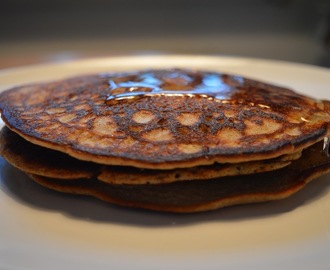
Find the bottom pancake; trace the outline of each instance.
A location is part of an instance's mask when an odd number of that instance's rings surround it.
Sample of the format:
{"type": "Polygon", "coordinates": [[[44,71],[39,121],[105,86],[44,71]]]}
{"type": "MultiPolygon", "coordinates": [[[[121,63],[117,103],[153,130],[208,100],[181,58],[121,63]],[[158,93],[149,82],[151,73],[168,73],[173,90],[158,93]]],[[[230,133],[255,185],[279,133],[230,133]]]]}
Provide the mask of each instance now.
{"type": "Polygon", "coordinates": [[[330,159],[327,153],[323,149],[323,143],[318,143],[304,150],[302,157],[286,167],[275,171],[249,175],[231,176],[208,180],[181,181],[172,183],[153,185],[148,184],[140,185],[129,185],[127,184],[117,185],[105,183],[96,179],[78,179],[75,181],[63,181],[36,175],[30,175],[32,179],[44,186],[57,191],[75,194],[89,195],[114,204],[125,206],[170,212],[196,212],[216,209],[232,205],[262,202],[281,199],[285,198],[298,191],[313,179],[326,173],[330,172],[330,159]]]}

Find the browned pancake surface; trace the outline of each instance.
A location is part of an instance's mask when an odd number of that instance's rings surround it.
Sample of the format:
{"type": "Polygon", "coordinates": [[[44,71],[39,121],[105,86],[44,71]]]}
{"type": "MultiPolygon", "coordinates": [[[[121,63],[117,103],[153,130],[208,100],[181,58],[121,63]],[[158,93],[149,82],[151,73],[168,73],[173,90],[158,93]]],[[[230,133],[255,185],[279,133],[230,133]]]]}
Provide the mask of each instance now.
{"type": "Polygon", "coordinates": [[[289,165],[291,161],[301,157],[301,152],[290,155],[285,155],[277,158],[261,161],[256,161],[233,164],[217,164],[184,169],[162,170],[139,169],[139,168],[119,166],[106,166],[95,163],[82,161],[71,157],[61,152],[38,146],[27,141],[6,127],[0,131],[0,154],[10,163],[22,171],[32,174],[54,178],[63,179],[71,179],[96,177],[101,180],[107,183],[118,184],[157,184],[188,180],[203,179],[209,179],[231,175],[250,174],[278,169],[289,165]]]}
{"type": "Polygon", "coordinates": [[[35,175],[31,176],[35,181],[49,188],[62,192],[77,194],[90,195],[109,202],[125,206],[144,208],[161,211],[178,212],[193,212],[210,210],[232,205],[261,202],[286,198],[304,187],[308,182],[317,177],[330,171],[330,158],[322,149],[322,142],[304,150],[303,157],[295,161],[291,165],[276,171],[244,176],[223,177],[218,179],[203,181],[188,181],[157,185],[116,185],[106,184],[94,179],[89,180],[83,179],[75,181],[60,181],[35,175]]]}
{"type": "Polygon", "coordinates": [[[267,84],[240,77],[208,72],[202,72],[183,70],[152,70],[132,73],[85,76],[51,83],[23,86],[0,93],[0,107],[3,119],[8,126],[25,138],[36,144],[65,152],[77,158],[100,163],[162,169],[181,167],[189,167],[206,164],[230,162],[235,163],[274,157],[284,154],[296,152],[322,139],[328,134],[329,124],[329,108],[325,109],[324,103],[300,95],[288,89],[267,84]]]}

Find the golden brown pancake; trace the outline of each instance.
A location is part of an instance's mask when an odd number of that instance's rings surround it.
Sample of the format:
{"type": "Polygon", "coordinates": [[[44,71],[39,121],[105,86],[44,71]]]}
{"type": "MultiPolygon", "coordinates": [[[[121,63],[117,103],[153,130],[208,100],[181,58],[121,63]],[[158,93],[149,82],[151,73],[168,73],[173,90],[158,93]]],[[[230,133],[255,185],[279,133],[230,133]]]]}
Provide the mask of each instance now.
{"type": "Polygon", "coordinates": [[[298,191],[309,182],[317,177],[330,171],[330,160],[327,153],[323,150],[322,142],[310,147],[304,151],[302,158],[295,161],[289,166],[275,171],[245,176],[238,176],[224,177],[210,180],[194,181],[182,181],[173,183],[156,185],[117,185],[107,184],[95,179],[78,179],[75,181],[62,181],[35,175],[30,175],[36,182],[48,188],[62,192],[75,194],[88,195],[95,197],[108,202],[124,206],[144,208],[154,210],[172,212],[194,212],[210,210],[233,205],[262,202],[276,200],[285,198],[298,191]]]}
{"type": "Polygon", "coordinates": [[[237,163],[275,158],[282,155],[295,153],[321,140],[329,134],[329,113],[328,104],[299,94],[288,89],[241,77],[211,72],[171,69],[84,76],[50,83],[29,85],[15,88],[0,94],[0,109],[6,125],[32,143],[66,153],[78,159],[109,165],[120,165],[154,169],[165,169],[184,168],[217,163],[237,163]]]}
{"type": "Polygon", "coordinates": [[[21,170],[28,173],[52,178],[65,179],[90,178],[94,177],[107,183],[118,184],[157,184],[168,183],[178,181],[201,179],[209,179],[232,175],[236,175],[249,174],[274,170],[287,166],[294,160],[301,156],[301,152],[288,155],[281,156],[277,158],[261,161],[256,161],[233,164],[232,163],[203,166],[199,166],[185,169],[161,170],[142,169],[131,167],[103,165],[78,160],[67,155],[61,152],[41,147],[28,142],[5,126],[0,133],[0,154],[11,164],[21,170]]]}
{"type": "Polygon", "coordinates": [[[209,210],[231,205],[266,201],[284,198],[296,192],[314,178],[330,171],[329,143],[330,129],[330,102],[317,100],[297,93],[289,89],[237,76],[219,73],[174,69],[111,73],[77,77],[55,82],[16,87],[0,94],[0,106],[1,116],[7,126],[0,133],[0,154],[12,164],[29,175],[37,182],[49,188],[68,193],[90,195],[115,204],[172,212],[192,212],[209,210]]]}

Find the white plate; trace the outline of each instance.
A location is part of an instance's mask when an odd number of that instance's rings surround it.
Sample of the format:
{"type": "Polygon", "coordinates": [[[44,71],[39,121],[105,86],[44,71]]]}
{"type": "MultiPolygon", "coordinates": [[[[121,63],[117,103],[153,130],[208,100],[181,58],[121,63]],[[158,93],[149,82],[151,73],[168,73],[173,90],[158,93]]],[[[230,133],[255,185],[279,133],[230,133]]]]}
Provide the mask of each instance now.
{"type": "MultiPolygon", "coordinates": [[[[80,269],[242,269],[330,269],[330,175],[324,176],[314,181],[300,192],[285,200],[255,205],[233,207],[206,213],[183,215],[175,215],[120,208],[90,198],[69,196],[47,190],[33,183],[25,176],[0,159],[0,269],[80,269]]],[[[291,87],[303,93],[317,97],[330,99],[330,71],[326,69],[290,63],[252,59],[224,57],[190,56],[138,56],[97,59],[75,62],[10,69],[0,72],[0,89],[23,83],[56,79],[76,74],[95,72],[160,67],[183,67],[222,71],[239,74],[291,87]]]]}

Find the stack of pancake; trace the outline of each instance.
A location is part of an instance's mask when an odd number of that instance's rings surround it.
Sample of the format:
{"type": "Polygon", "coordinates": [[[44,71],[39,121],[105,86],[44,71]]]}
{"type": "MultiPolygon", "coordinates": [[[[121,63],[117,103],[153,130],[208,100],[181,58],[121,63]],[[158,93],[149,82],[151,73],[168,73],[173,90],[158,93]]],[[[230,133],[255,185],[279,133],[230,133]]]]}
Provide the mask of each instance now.
{"type": "Polygon", "coordinates": [[[194,212],[215,209],[231,205],[261,202],[285,198],[299,190],[311,180],[330,171],[329,145],[330,123],[330,102],[307,97],[285,88],[238,76],[211,72],[180,69],[163,69],[116,73],[106,73],[76,77],[54,82],[21,86],[0,93],[0,109],[6,126],[1,131],[1,155],[10,163],[27,174],[35,181],[48,188],[67,193],[89,195],[114,204],[125,206],[172,212],[194,212]]]}

